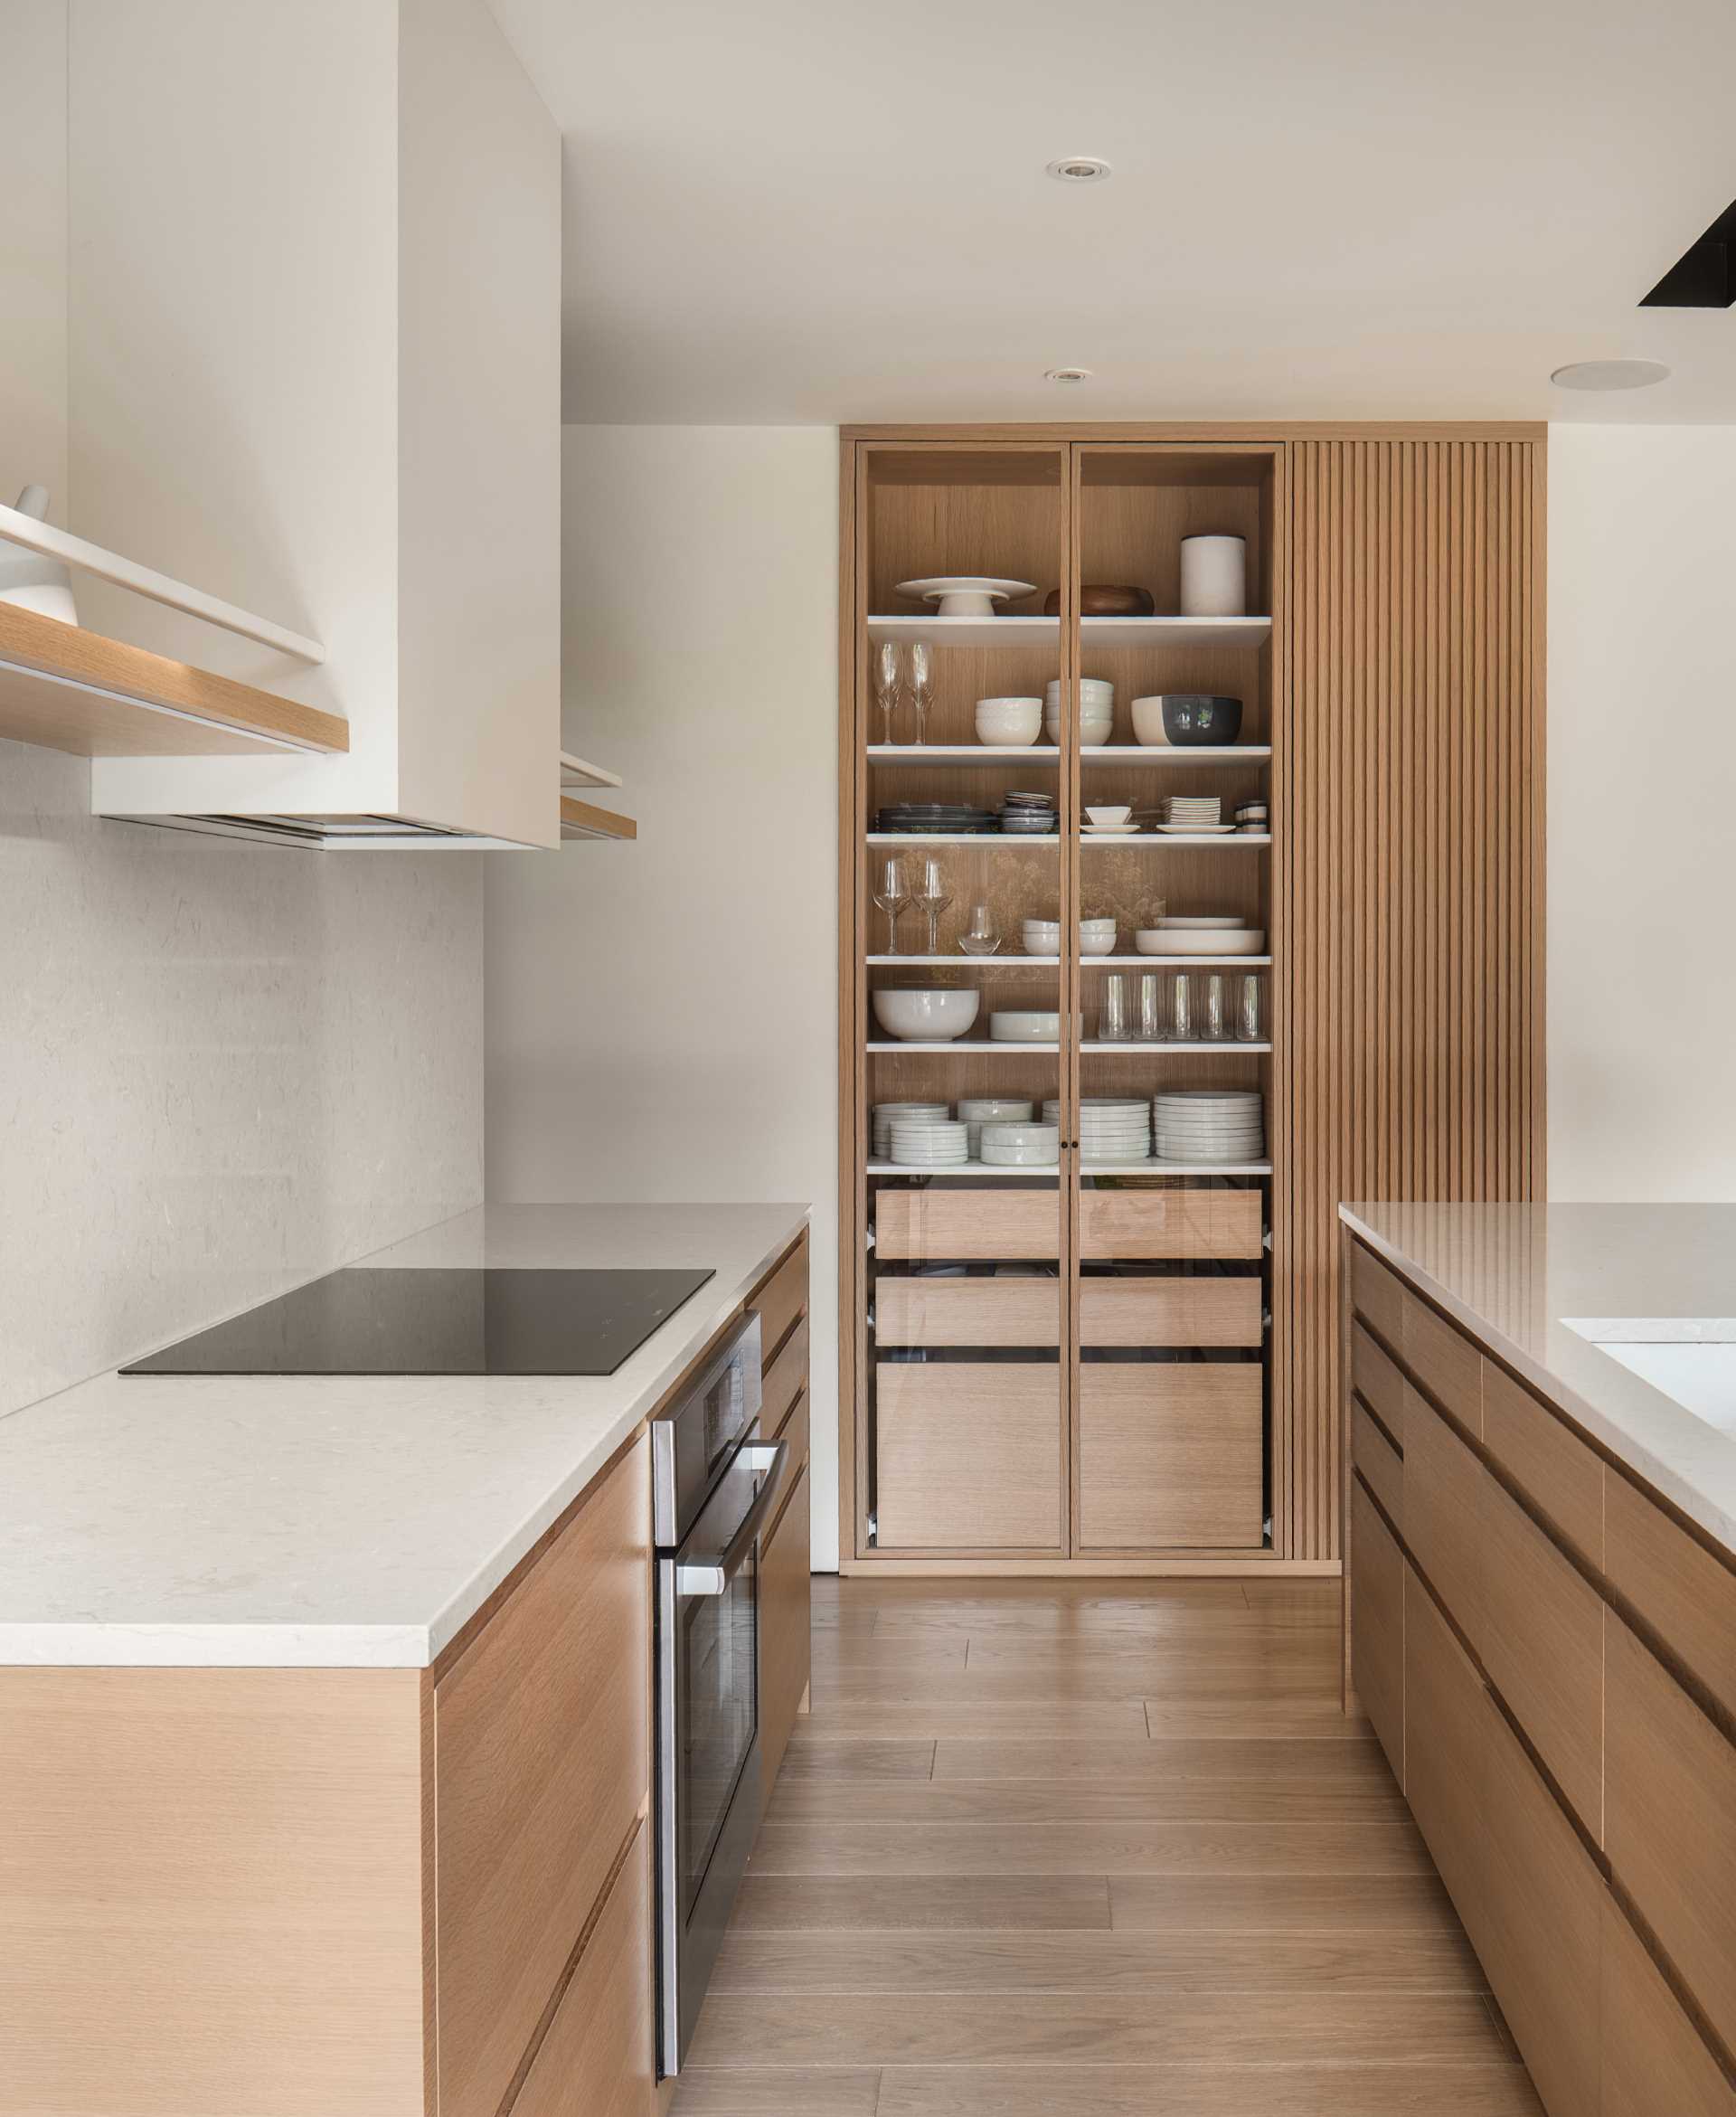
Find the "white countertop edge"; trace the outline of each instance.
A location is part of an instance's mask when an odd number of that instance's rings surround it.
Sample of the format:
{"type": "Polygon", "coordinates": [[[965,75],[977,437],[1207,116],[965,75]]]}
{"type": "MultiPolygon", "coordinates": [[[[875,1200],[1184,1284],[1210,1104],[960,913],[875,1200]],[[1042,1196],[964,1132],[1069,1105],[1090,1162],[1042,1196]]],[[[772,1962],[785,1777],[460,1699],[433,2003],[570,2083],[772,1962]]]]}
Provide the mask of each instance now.
{"type": "MultiPolygon", "coordinates": [[[[811,1225],[811,1207],[792,1205],[788,1222],[750,1265],[729,1281],[710,1280],[624,1363],[639,1370],[630,1395],[539,1503],[524,1516],[453,1593],[430,1623],[218,1621],[95,1620],[0,1621],[0,1667],[421,1669],[429,1667],[560,1517],[581,1497],[612,1457],[731,1319],[778,1261],[811,1225]]],[[[486,1210],[476,1207],[353,1263],[370,1264],[486,1210]]]]}
{"type": "MultiPolygon", "coordinates": [[[[1688,1478],[1551,1367],[1528,1352],[1478,1311],[1457,1297],[1401,1249],[1385,1238],[1346,1205],[1339,1205],[1340,1222],[1542,1396],[1563,1411],[1654,1490],[1732,1554],[1736,1554],[1736,1516],[1722,1508],[1688,1478]]],[[[1692,1416],[1639,1376],[1631,1376],[1630,1386],[1648,1392],[1663,1415],[1673,1421],[1692,1416]]]]}

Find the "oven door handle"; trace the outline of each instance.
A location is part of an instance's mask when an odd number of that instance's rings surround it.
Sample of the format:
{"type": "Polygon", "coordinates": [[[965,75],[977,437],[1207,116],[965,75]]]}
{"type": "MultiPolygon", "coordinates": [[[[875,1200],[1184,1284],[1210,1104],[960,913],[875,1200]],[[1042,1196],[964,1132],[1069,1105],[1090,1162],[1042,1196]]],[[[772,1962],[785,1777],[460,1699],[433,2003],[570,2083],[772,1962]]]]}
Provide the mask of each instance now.
{"type": "Polygon", "coordinates": [[[716,1555],[675,1560],[675,1584],[678,1594],[693,1597],[722,1596],[746,1561],[765,1520],[782,1490],[789,1442],[781,1439],[771,1444],[745,1443],[737,1458],[753,1471],[766,1473],[761,1485],[723,1550],[716,1555]]]}

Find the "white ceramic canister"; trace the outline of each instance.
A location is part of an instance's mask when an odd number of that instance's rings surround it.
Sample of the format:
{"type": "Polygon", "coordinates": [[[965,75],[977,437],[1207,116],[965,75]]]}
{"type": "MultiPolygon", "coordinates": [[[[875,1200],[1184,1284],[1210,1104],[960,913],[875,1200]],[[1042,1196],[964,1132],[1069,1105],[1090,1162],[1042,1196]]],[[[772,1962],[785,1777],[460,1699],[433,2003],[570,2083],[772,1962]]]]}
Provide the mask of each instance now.
{"type": "Polygon", "coordinates": [[[1233,617],[1246,614],[1246,545],[1241,536],[1213,534],[1184,537],[1180,545],[1180,614],[1194,617],[1233,617]]]}

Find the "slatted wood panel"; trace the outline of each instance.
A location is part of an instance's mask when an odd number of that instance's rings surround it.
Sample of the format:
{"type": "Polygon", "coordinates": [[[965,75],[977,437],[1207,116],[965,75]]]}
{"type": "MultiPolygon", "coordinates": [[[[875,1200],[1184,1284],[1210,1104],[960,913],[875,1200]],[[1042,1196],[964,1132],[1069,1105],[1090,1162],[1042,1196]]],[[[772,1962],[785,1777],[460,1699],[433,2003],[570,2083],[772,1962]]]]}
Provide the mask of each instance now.
{"type": "Polygon", "coordinates": [[[1335,1209],[1340,1199],[1520,1200],[1543,1196],[1543,443],[1519,439],[1341,439],[1291,442],[1290,723],[1277,807],[1288,917],[1276,1085],[1290,1153],[1275,1188],[1283,1289],[1276,1304],[1277,1352],[1289,1427],[1291,1477],[1277,1498],[1278,1548],[1292,1557],[1332,1557],[1342,1549],[1341,1368],[1335,1209]]]}

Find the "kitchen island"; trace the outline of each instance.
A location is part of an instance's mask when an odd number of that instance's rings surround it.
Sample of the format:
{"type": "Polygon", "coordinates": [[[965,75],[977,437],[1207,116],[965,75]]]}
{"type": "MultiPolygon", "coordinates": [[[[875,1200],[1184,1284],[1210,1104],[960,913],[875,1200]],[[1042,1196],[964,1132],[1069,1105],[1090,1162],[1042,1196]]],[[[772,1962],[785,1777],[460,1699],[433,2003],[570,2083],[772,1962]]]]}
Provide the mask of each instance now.
{"type": "Polygon", "coordinates": [[[357,1262],[365,1268],[710,1268],[713,1275],[609,1375],[104,1375],[0,1422],[0,2117],[498,2117],[649,2112],[652,2097],[650,1416],[750,1309],[760,1315],[768,1364],[764,1421],[789,1440],[785,1498],[767,1519],[762,1650],[778,1658],[778,1713],[793,1715],[807,1678],[806,1208],[795,1205],[484,1207],[357,1262]]]}
{"type": "Polygon", "coordinates": [[[1362,1205],[1344,1206],[1347,1684],[1373,1725],[1552,2117],[1728,2117],[1736,2108],[1736,1207],[1362,1205]]]}

